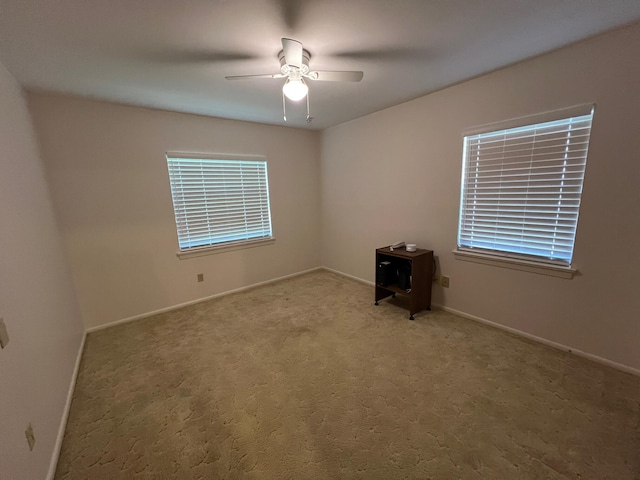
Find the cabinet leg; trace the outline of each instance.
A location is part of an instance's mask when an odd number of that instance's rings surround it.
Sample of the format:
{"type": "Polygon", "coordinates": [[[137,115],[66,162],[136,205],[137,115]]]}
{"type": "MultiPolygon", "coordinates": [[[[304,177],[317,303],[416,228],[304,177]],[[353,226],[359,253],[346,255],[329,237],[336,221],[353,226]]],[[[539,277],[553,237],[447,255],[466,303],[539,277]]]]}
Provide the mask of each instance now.
{"type": "Polygon", "coordinates": [[[412,315],[410,315],[409,320],[414,320],[414,316],[412,315]]]}
{"type": "Polygon", "coordinates": [[[426,309],[426,310],[431,311],[431,306],[428,306],[426,309]]]}
{"type": "Polygon", "coordinates": [[[377,300],[374,305],[377,306],[379,305],[379,303],[377,300]]]}

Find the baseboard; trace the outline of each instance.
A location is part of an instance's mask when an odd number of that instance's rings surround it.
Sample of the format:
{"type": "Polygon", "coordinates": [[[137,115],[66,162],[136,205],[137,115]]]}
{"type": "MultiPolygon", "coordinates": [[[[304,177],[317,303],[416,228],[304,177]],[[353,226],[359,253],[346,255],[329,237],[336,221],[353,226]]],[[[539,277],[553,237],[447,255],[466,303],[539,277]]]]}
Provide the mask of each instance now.
{"type": "MultiPolygon", "coordinates": [[[[551,347],[610,367],[636,376],[640,376],[640,370],[624,364],[618,363],[596,355],[562,344],[510,327],[473,315],[442,305],[432,303],[432,307],[452,313],[461,317],[491,326],[551,347]]],[[[355,280],[365,284],[373,286],[375,283],[343,272],[326,267],[322,267],[323,269],[355,280]]]]}
{"type": "Polygon", "coordinates": [[[320,267],[321,269],[340,275],[351,279],[371,286],[375,286],[375,282],[369,281],[340,271],[327,267],[320,267]]]}
{"type": "Polygon", "coordinates": [[[54,478],[61,449],[65,432],[75,387],[84,348],[86,337],[86,333],[84,333],[81,342],[77,355],[74,370],[71,378],[66,401],[62,417],[60,423],[56,440],[51,458],[46,480],[53,480],[54,478]]]}
{"type": "Polygon", "coordinates": [[[112,327],[117,325],[134,321],[150,317],[156,315],[176,310],[188,306],[228,295],[244,291],[272,283],[306,274],[324,268],[322,267],[315,267],[310,269],[283,276],[231,290],[200,298],[161,309],[121,319],[101,325],[88,328],[85,332],[89,333],[112,327]]]}
{"type": "Polygon", "coordinates": [[[582,351],[573,347],[562,344],[507,326],[473,315],[442,305],[434,305],[434,307],[465,318],[494,327],[551,347],[610,367],[619,370],[632,374],[636,376],[640,376],[640,370],[627,365],[615,362],[599,356],[582,351]]]}

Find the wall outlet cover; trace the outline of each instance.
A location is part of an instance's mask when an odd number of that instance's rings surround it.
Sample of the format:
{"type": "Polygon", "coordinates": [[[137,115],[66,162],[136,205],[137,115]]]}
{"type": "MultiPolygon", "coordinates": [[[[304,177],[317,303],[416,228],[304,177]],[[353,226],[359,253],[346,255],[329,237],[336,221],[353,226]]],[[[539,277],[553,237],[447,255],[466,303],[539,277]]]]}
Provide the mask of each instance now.
{"type": "Polygon", "coordinates": [[[197,281],[199,282],[203,282],[204,280],[204,274],[200,273],[201,274],[197,274],[197,281]]]}
{"type": "Polygon", "coordinates": [[[447,276],[441,276],[441,286],[445,288],[449,288],[450,284],[450,278],[447,276]]]}

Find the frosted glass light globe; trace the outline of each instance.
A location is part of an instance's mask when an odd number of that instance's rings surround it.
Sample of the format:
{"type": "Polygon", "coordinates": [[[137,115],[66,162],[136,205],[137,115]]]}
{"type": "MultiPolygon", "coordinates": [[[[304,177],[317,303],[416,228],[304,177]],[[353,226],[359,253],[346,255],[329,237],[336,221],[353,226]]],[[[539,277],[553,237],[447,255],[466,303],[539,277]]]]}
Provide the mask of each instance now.
{"type": "Polygon", "coordinates": [[[301,80],[293,80],[289,79],[283,87],[283,92],[286,97],[293,101],[298,101],[304,99],[308,92],[308,86],[301,80]]]}

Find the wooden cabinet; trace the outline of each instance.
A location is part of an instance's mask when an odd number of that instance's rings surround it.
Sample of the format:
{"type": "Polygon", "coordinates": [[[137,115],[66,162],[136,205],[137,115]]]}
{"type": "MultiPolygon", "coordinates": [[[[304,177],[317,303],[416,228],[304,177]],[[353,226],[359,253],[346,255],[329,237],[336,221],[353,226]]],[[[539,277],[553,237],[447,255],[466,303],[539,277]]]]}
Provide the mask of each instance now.
{"type": "Polygon", "coordinates": [[[431,292],[434,262],[433,261],[433,250],[418,249],[414,252],[407,252],[404,247],[398,248],[391,251],[389,247],[385,247],[376,249],[376,268],[375,305],[378,305],[380,300],[398,294],[409,298],[409,319],[414,321],[414,314],[422,310],[430,310],[431,304],[431,292]]]}

